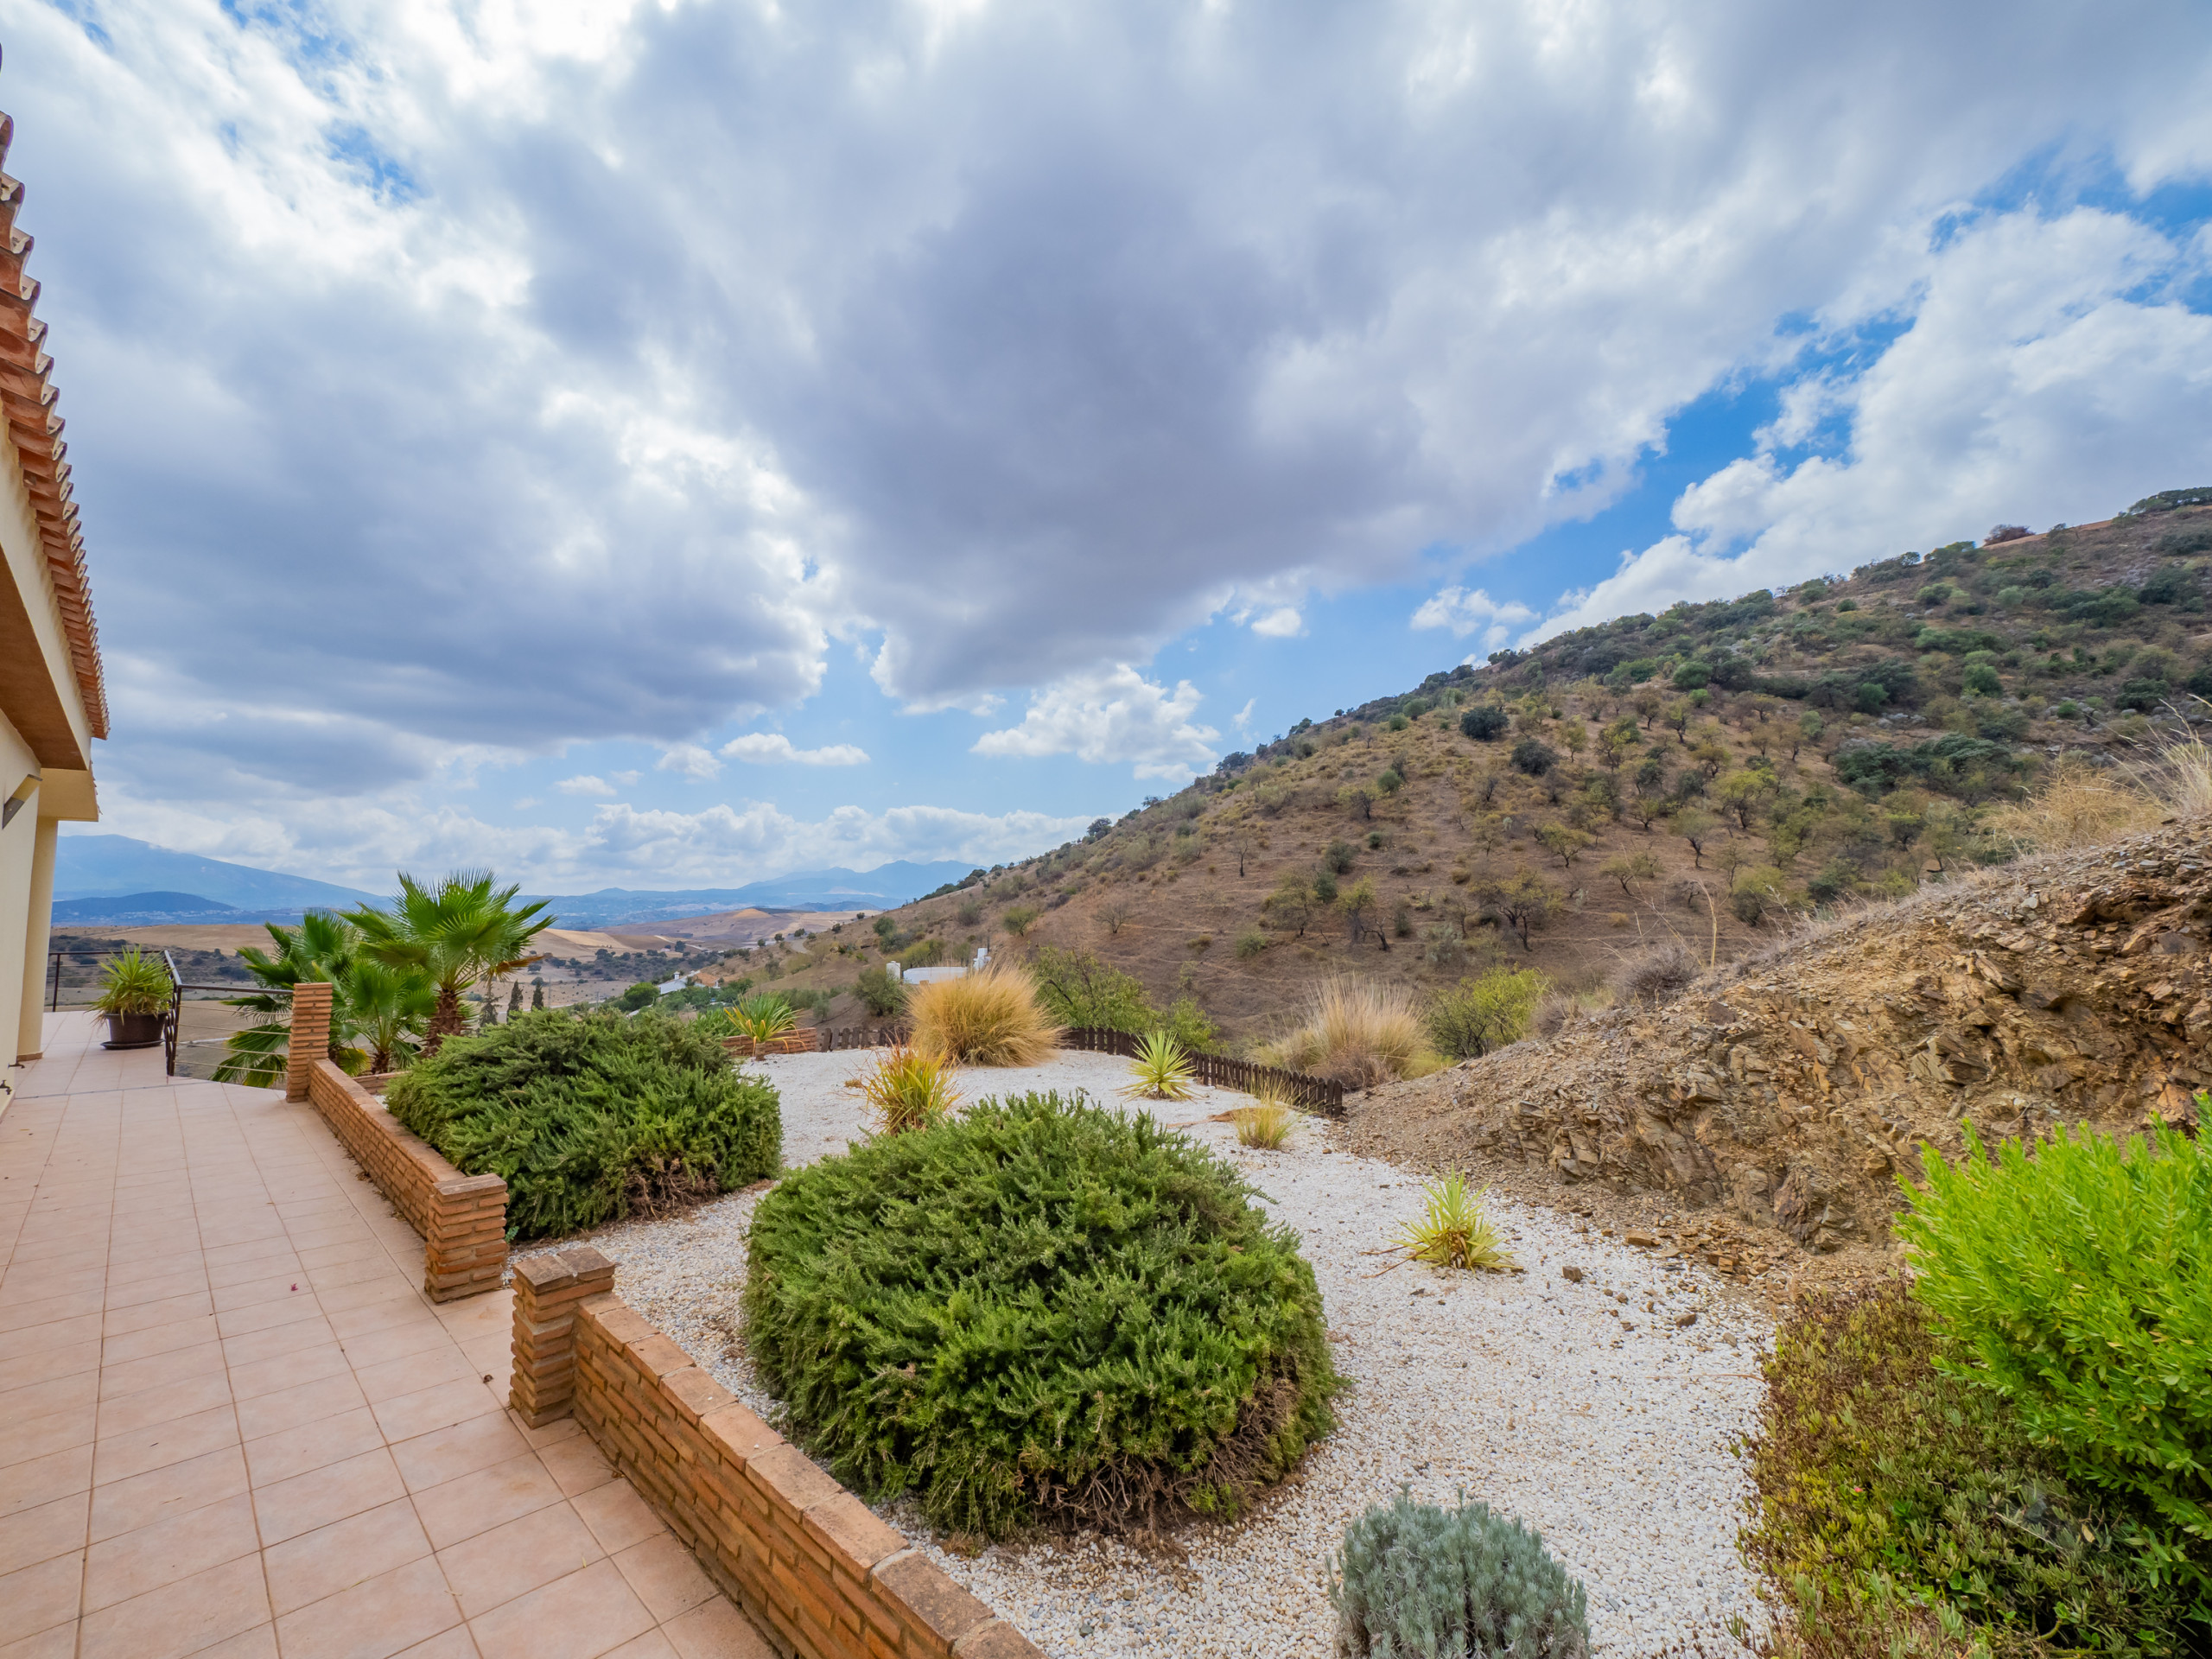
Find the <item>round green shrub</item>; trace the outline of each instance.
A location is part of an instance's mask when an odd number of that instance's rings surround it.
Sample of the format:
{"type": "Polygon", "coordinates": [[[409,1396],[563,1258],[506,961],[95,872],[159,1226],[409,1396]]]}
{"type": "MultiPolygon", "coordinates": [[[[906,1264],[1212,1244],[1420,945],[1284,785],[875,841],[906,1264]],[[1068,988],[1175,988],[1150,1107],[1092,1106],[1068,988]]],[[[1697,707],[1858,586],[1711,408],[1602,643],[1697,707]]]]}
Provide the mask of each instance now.
{"type": "Polygon", "coordinates": [[[804,1441],[848,1484],[877,1499],[911,1491],[934,1525],[997,1537],[1034,1520],[1151,1524],[1180,1512],[1229,1514],[1257,1486],[1278,1479],[1332,1422],[1329,1402],[1339,1386],[1327,1349],[1321,1297],[1293,1233],[1268,1221],[1232,1167],[1156,1122],[1051,1093],[981,1101],[963,1116],[923,1131],[871,1141],[791,1174],[760,1204],[751,1225],[744,1306],[748,1350],[804,1441]]]}
{"type": "Polygon", "coordinates": [[[773,1173],[781,1162],[779,1096],[764,1077],[740,1073],[717,1039],[694,1026],[649,1013],[627,1020],[607,1012],[580,1017],[549,1011],[520,1014],[474,1037],[454,1038],[393,1082],[385,1099],[391,1114],[467,1173],[496,1173],[507,1183],[509,1236],[522,1239],[575,1232],[632,1213],[654,1213],[750,1184],[773,1173]]]}
{"type": "Polygon", "coordinates": [[[1347,1528],[1332,1596],[1338,1618],[1338,1652],[1358,1659],[1415,1659],[1415,1655],[1491,1656],[1503,1659],[1582,1659],[1589,1653],[1586,1591],[1547,1550],[1536,1531],[1464,1498],[1454,1511],[1414,1500],[1403,1491],[1394,1502],[1372,1508],[1347,1528]]]}

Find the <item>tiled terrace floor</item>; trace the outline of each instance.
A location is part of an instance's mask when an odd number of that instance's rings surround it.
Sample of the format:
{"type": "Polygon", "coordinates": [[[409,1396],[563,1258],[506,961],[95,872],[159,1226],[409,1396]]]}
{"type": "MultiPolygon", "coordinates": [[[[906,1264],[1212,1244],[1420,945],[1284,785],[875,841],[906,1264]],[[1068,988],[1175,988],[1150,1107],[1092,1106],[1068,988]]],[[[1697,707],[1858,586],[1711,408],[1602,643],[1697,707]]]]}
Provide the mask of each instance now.
{"type": "Polygon", "coordinates": [[[87,1015],[49,1015],[46,1058],[15,1072],[19,1094],[0,1121],[0,1659],[467,1659],[766,1657],[766,1644],[572,1421],[525,1432],[506,1410],[510,1300],[505,1292],[438,1307],[421,1295],[422,1242],[358,1172],[313,1111],[274,1091],[166,1079],[159,1050],[109,1054],[87,1015]]]}

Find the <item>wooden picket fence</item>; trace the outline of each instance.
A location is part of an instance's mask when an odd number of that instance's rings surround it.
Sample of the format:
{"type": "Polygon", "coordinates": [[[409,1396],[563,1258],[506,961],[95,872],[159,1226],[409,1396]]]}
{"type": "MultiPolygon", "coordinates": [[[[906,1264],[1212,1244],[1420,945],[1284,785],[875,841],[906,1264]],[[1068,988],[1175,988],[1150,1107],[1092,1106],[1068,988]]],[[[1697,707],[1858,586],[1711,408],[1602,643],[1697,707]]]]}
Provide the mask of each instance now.
{"type": "MultiPolygon", "coordinates": [[[[1273,1068],[1222,1056],[1192,1054],[1188,1058],[1194,1080],[1203,1084],[1251,1093],[1262,1085],[1269,1085],[1290,1104],[1335,1116],[1342,1116],[1345,1087],[1335,1080],[1273,1068]]],[[[1060,1033],[1061,1046],[1135,1058],[1141,1049],[1142,1036],[1109,1028],[1072,1028],[1060,1033]]]]}
{"type": "MultiPolygon", "coordinates": [[[[1194,1080],[1203,1084],[1251,1093],[1268,1084],[1289,1104],[1334,1116],[1343,1116],[1345,1085],[1332,1079],[1269,1067],[1222,1056],[1192,1053],[1189,1062],[1194,1080]]],[[[783,1054],[886,1047],[907,1041],[912,1029],[904,1021],[842,1028],[803,1027],[786,1037],[760,1046],[763,1052],[783,1054]]],[[[1058,1034],[1061,1047],[1136,1058],[1143,1038],[1111,1028],[1066,1028],[1058,1034]]],[[[751,1047],[744,1039],[725,1039],[725,1046],[742,1058],[751,1047]]]]}

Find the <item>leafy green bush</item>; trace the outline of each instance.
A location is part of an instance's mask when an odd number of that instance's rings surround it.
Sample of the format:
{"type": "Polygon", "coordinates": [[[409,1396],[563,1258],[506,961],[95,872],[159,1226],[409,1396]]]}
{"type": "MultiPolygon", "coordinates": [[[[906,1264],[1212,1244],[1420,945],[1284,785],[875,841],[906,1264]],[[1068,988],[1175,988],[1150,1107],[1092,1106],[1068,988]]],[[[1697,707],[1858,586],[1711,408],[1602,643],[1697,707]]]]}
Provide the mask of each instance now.
{"type": "Polygon", "coordinates": [[[1269,943],[1265,933],[1256,927],[1249,927],[1238,932],[1234,941],[1235,954],[1241,959],[1250,960],[1264,953],[1269,943]]]}
{"type": "Polygon", "coordinates": [[[1357,856],[1356,850],[1349,842],[1338,838],[1329,842],[1324,852],[1323,861],[1325,868],[1335,874],[1340,874],[1347,873],[1354,867],[1357,856]]]}
{"type": "Polygon", "coordinates": [[[1141,982],[1104,963],[1096,954],[1040,946],[1028,965],[1043,1009],[1054,1023],[1065,1028],[1103,1028],[1135,1033],[1151,1030],[1161,1022],[1147,1001],[1141,982]]]}
{"type": "Polygon", "coordinates": [[[1531,1529],[1462,1496],[1455,1510],[1414,1501],[1403,1491],[1391,1503],[1373,1507],[1347,1528],[1331,1595],[1338,1616],[1338,1653],[1384,1659],[1477,1655],[1510,1659],[1580,1659],[1589,1653],[1586,1592],[1531,1529]]]}
{"type": "Polygon", "coordinates": [[[1453,1060],[1476,1058],[1527,1037],[1537,1007],[1550,982],[1537,970],[1498,968],[1474,978],[1462,979],[1456,987],[1438,992],[1427,1011],[1424,1022],[1438,1052],[1453,1060]]]}
{"type": "Polygon", "coordinates": [[[654,983],[639,981],[627,988],[617,1000],[617,1006],[626,1012],[635,1012],[653,1005],[658,1000],[660,994],[654,983]]]}
{"type": "Polygon", "coordinates": [[[1993,1655],[2050,1656],[2084,1649],[2151,1655],[2179,1652],[2186,1598],[2128,1542],[2128,1529],[2041,1448],[2002,1397],[1940,1369],[1938,1337],[1929,1317],[1901,1282],[1808,1302],[1777,1332],[1761,1424],[1747,1447],[1754,1491],[1751,1518],[1739,1540],[1746,1560],[1766,1576],[1793,1617],[1779,1651],[1811,1659],[1964,1649],[1963,1626],[1978,1625],[1993,1655]]]}
{"type": "Polygon", "coordinates": [[[497,1173],[507,1182],[509,1235],[518,1239],[577,1231],[635,1211],[651,1213],[749,1184],[773,1173],[780,1161],[781,1130],[778,1095],[762,1077],[739,1074],[714,1036],[650,1012],[626,1020],[607,1013],[579,1018],[550,1011],[522,1014],[476,1037],[454,1039],[395,1080],[385,1098],[393,1115],[467,1173],[497,1173]]]}
{"type": "Polygon", "coordinates": [[[893,979],[887,969],[880,965],[870,965],[861,969],[854,988],[855,994],[873,1016],[880,1019],[897,1014],[904,1007],[905,989],[900,982],[893,979]]]}
{"type": "Polygon", "coordinates": [[[1993,1163],[1969,1125],[1965,1154],[1955,1165],[1924,1152],[1927,1181],[1897,1228],[1918,1273],[1916,1294],[1936,1317],[1956,1357],[1946,1369],[2005,1400],[2034,1441],[2054,1449],[2073,1477],[2101,1488],[2165,1536],[2143,1544],[2202,1592],[2212,1592],[2212,1150],[2162,1126],[2150,1145],[2133,1136],[2124,1146],[2085,1127],[2038,1141],[2031,1160],[2018,1141],[2005,1141],[1993,1163]]]}
{"type": "Polygon", "coordinates": [[[1510,753],[1510,763],[1517,770],[1529,776],[1541,776],[1548,772],[1557,760],[1556,753],[1535,737],[1523,737],[1516,742],[1510,753]]]}
{"type": "Polygon", "coordinates": [[[1506,730],[1510,723],[1510,717],[1504,710],[1492,705],[1484,704],[1471,708],[1461,716],[1460,728],[1464,734],[1472,741],[1487,742],[1493,741],[1506,730]]]}
{"type": "Polygon", "coordinates": [[[1235,1171],[1202,1147],[1154,1122],[1046,1093],[979,1103],[930,1129],[864,1143],[791,1174],[760,1205],[750,1230],[744,1308],[749,1351],[805,1442],[845,1483],[875,1498],[912,1491],[933,1524],[996,1537],[1034,1518],[1151,1522],[1173,1510],[1230,1513],[1259,1484],[1279,1478],[1332,1421],[1328,1402],[1339,1386],[1329,1357],[1320,1294],[1293,1234],[1268,1222],[1235,1171]]]}

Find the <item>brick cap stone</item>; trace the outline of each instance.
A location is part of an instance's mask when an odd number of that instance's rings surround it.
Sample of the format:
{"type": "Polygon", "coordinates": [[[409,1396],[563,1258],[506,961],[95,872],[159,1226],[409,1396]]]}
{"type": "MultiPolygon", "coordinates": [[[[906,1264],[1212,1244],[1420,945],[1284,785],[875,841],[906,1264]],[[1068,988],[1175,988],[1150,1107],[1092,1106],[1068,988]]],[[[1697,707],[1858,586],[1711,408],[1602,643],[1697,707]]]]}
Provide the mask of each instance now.
{"type": "Polygon", "coordinates": [[[870,1573],[871,1580],[893,1598],[948,1646],[994,1618],[988,1608],[924,1556],[910,1548],[880,1563],[870,1573]]]}
{"type": "Polygon", "coordinates": [[[732,1402],[701,1417],[700,1428],[715,1441],[741,1470],[749,1465],[752,1460],[785,1445],[784,1438],[741,1402],[732,1402]]]}
{"type": "Polygon", "coordinates": [[[908,1547],[903,1535],[875,1516],[858,1497],[848,1492],[813,1505],[804,1513],[807,1531],[818,1536],[833,1551],[854,1561],[865,1571],[908,1547]]]}
{"type": "Polygon", "coordinates": [[[753,1456],[747,1464],[747,1476],[773,1497],[781,1498],[791,1510],[803,1513],[815,1505],[846,1494],[842,1485],[789,1443],[753,1456]]]}
{"type": "Polygon", "coordinates": [[[961,1659],[1042,1659],[1041,1652],[1013,1626],[995,1617],[959,1638],[953,1645],[953,1651],[961,1659]]]}

